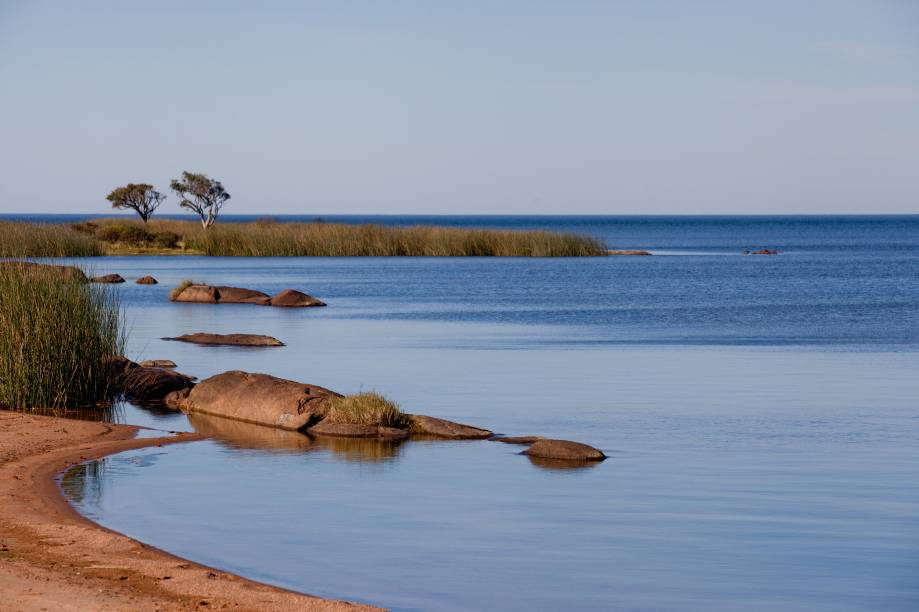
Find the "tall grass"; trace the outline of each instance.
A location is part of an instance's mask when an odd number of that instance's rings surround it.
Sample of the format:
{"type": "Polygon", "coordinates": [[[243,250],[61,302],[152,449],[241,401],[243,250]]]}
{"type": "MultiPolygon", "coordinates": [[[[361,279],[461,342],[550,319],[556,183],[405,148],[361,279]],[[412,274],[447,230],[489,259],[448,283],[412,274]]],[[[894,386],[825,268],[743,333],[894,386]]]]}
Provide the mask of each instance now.
{"type": "Polygon", "coordinates": [[[264,222],[219,224],[206,231],[195,221],[153,220],[143,229],[139,221],[120,219],[98,219],[70,226],[45,226],[10,222],[0,223],[0,255],[23,257],[148,253],[197,253],[215,256],[502,256],[549,257],[598,256],[608,254],[603,244],[592,238],[576,234],[547,231],[520,231],[417,226],[403,228],[332,223],[290,223],[264,222]],[[139,243],[135,234],[145,236],[139,243]],[[161,241],[161,237],[169,237],[169,243],[161,241]]]}
{"type": "Polygon", "coordinates": [[[48,224],[38,224],[4,221],[0,221],[0,257],[79,257],[104,255],[104,247],[95,237],[81,233],[67,226],[48,224]]]}
{"type": "Polygon", "coordinates": [[[30,410],[92,405],[110,399],[113,393],[113,383],[105,364],[107,357],[121,354],[124,344],[120,306],[115,293],[108,287],[82,282],[52,270],[0,267],[0,406],[12,409],[30,410]]]}
{"type": "Polygon", "coordinates": [[[410,423],[409,417],[402,413],[396,404],[376,392],[365,392],[342,397],[336,397],[329,400],[325,420],[334,423],[356,424],[402,428],[406,428],[410,423]]]}

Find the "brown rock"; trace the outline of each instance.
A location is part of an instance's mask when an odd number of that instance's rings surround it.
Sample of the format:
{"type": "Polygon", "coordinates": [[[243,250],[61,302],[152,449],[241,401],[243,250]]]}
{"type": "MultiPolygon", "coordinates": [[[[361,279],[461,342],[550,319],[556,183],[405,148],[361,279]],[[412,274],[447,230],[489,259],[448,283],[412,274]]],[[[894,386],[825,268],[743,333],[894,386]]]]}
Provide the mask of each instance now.
{"type": "Polygon", "coordinates": [[[158,284],[158,281],[154,277],[150,276],[145,276],[136,280],[136,284],[149,285],[158,284]]]}
{"type": "Polygon", "coordinates": [[[181,302],[208,303],[217,303],[218,299],[218,292],[216,288],[206,285],[190,285],[174,298],[174,301],[181,302]]]}
{"type": "Polygon", "coordinates": [[[11,260],[0,262],[0,267],[16,270],[21,272],[40,273],[49,273],[58,275],[81,282],[87,282],[88,279],[81,269],[73,266],[67,266],[48,264],[42,264],[26,261],[11,260]]]}
{"type": "Polygon", "coordinates": [[[285,289],[271,298],[271,305],[279,307],[317,307],[326,306],[325,303],[307,294],[291,289],[285,289]]]}
{"type": "Polygon", "coordinates": [[[159,368],[139,367],[128,370],[124,377],[123,390],[125,398],[137,400],[163,400],[172,392],[190,388],[194,386],[192,377],[177,372],[159,368]]]}
{"type": "Polygon", "coordinates": [[[543,459],[552,459],[570,461],[576,460],[587,461],[601,461],[607,457],[599,450],[587,445],[571,441],[547,439],[540,439],[521,454],[543,459]]]}
{"type": "Polygon", "coordinates": [[[189,388],[183,388],[178,390],[170,392],[163,398],[163,401],[166,406],[176,411],[180,410],[182,405],[190,393],[191,389],[189,388]]]}
{"type": "Polygon", "coordinates": [[[193,333],[175,337],[166,337],[161,339],[208,345],[254,346],[284,346],[283,343],[275,338],[269,336],[249,334],[222,334],[200,333],[193,333]]]}
{"type": "Polygon", "coordinates": [[[489,440],[509,444],[530,445],[546,438],[539,436],[519,436],[515,437],[493,436],[489,440]]]}
{"type": "Polygon", "coordinates": [[[324,420],[316,425],[306,430],[308,434],[318,436],[326,436],[360,438],[374,438],[394,440],[403,439],[408,437],[409,433],[404,430],[394,428],[368,425],[344,423],[333,423],[324,420]]]}
{"type": "Polygon", "coordinates": [[[232,419],[290,430],[298,430],[319,419],[326,402],[330,397],[341,397],[337,393],[321,387],[278,378],[265,374],[249,373],[241,371],[229,371],[206,379],[196,386],[182,405],[183,410],[214,415],[232,419]]]}
{"type": "Polygon", "coordinates": [[[493,435],[490,431],[471,426],[423,415],[412,415],[410,431],[414,435],[425,436],[448,439],[484,439],[493,435]]]}
{"type": "Polygon", "coordinates": [[[89,280],[94,283],[124,283],[125,279],[117,274],[108,274],[108,275],[93,277],[89,280]]]}
{"type": "Polygon", "coordinates": [[[103,366],[112,385],[119,389],[122,387],[124,378],[129,371],[139,367],[138,364],[123,356],[118,355],[114,355],[105,358],[103,366]]]}
{"type": "Polygon", "coordinates": [[[245,303],[261,305],[270,305],[270,299],[267,294],[257,291],[243,288],[220,286],[216,287],[218,295],[218,303],[245,303]]]}
{"type": "Polygon", "coordinates": [[[641,250],[609,250],[607,253],[612,256],[649,256],[653,254],[649,251],[641,250]]]}
{"type": "Polygon", "coordinates": [[[139,363],[138,365],[142,367],[174,368],[176,367],[176,363],[170,360],[160,359],[153,360],[146,360],[139,363]]]}

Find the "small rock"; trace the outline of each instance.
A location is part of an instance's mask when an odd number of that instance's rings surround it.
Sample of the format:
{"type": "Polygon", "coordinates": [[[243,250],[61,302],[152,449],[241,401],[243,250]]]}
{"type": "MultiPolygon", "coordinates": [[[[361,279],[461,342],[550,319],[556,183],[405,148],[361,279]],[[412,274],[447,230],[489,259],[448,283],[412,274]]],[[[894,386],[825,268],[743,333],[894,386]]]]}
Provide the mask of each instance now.
{"type": "Polygon", "coordinates": [[[609,250],[607,253],[612,256],[650,256],[653,254],[651,252],[643,250],[609,250]]]}
{"type": "Polygon", "coordinates": [[[149,285],[158,284],[158,281],[154,277],[150,276],[145,276],[136,280],[136,284],[149,285]]]}
{"type": "Polygon", "coordinates": [[[183,389],[189,389],[194,386],[192,377],[176,372],[159,368],[137,367],[127,371],[124,377],[123,388],[124,395],[127,399],[142,400],[162,400],[171,392],[183,389]]]}
{"type": "Polygon", "coordinates": [[[442,419],[423,415],[411,415],[412,424],[410,430],[413,435],[427,436],[448,439],[484,439],[490,437],[493,433],[487,430],[442,419]]]}
{"type": "Polygon", "coordinates": [[[564,440],[540,439],[534,443],[526,450],[521,453],[535,458],[562,460],[601,461],[607,458],[599,449],[583,444],[564,440]]]}
{"type": "Polygon", "coordinates": [[[546,438],[539,436],[520,436],[514,437],[494,436],[488,439],[492,441],[500,442],[509,444],[530,445],[546,438]]]}
{"type": "Polygon", "coordinates": [[[271,298],[271,305],[279,307],[319,307],[326,306],[325,303],[307,294],[291,289],[285,289],[271,298]]]}
{"type": "Polygon", "coordinates": [[[125,279],[118,274],[108,274],[108,275],[93,277],[89,280],[94,283],[124,283],[125,279]]]}

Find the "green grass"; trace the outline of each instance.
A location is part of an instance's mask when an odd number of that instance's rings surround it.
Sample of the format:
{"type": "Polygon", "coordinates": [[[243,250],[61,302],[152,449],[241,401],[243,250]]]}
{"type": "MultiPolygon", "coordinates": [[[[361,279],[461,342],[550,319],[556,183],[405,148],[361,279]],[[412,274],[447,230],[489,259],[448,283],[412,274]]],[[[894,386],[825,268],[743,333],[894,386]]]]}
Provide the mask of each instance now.
{"type": "Polygon", "coordinates": [[[94,237],[62,225],[21,223],[21,222],[0,221],[0,257],[75,257],[96,256],[105,255],[104,246],[94,237]]]}
{"type": "Polygon", "coordinates": [[[10,409],[27,410],[52,409],[93,405],[108,401],[113,395],[113,382],[105,365],[106,356],[121,355],[124,344],[120,306],[115,293],[109,287],[86,283],[52,270],[31,269],[27,271],[10,267],[0,267],[0,406],[10,409]]]}
{"type": "Polygon", "coordinates": [[[410,417],[402,413],[396,404],[376,392],[364,392],[355,395],[351,395],[340,398],[333,398],[328,403],[325,419],[333,423],[357,424],[401,428],[407,428],[410,424],[410,417]]]}
{"type": "Polygon", "coordinates": [[[269,221],[246,223],[221,223],[205,232],[197,222],[152,219],[145,228],[140,221],[121,219],[99,219],[69,226],[46,226],[13,222],[0,223],[0,255],[9,256],[49,257],[134,254],[201,254],[215,256],[511,256],[538,257],[606,256],[604,244],[592,238],[576,234],[545,231],[519,231],[418,226],[402,228],[317,222],[309,223],[281,223],[269,221]]]}

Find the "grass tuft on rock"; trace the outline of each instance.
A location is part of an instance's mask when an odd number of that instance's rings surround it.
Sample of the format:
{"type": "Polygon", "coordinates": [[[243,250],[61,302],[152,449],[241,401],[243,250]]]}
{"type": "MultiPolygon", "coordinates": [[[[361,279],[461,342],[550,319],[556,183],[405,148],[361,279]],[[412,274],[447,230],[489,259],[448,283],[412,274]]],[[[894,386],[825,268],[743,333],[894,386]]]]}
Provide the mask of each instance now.
{"type": "Polygon", "coordinates": [[[397,405],[376,392],[365,392],[354,395],[338,398],[333,398],[329,401],[325,419],[333,423],[369,425],[404,429],[410,426],[410,417],[402,413],[397,405]]]}
{"type": "Polygon", "coordinates": [[[114,391],[113,382],[105,362],[112,356],[122,354],[124,345],[122,317],[117,295],[110,287],[86,283],[58,271],[0,266],[0,394],[0,407],[22,410],[51,409],[94,405],[111,400],[114,391]]]}

